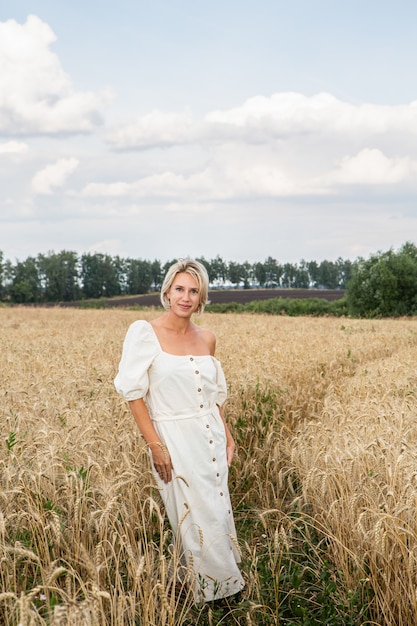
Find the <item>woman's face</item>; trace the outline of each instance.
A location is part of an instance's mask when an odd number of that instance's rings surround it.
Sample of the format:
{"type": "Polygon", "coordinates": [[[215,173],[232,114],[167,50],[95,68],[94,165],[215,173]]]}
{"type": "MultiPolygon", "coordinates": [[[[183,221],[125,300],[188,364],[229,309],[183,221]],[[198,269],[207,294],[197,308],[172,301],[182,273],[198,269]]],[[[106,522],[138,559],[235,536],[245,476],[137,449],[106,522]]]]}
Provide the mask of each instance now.
{"type": "Polygon", "coordinates": [[[200,296],[198,283],[191,275],[186,272],[181,272],[176,275],[167,295],[170,302],[170,310],[181,317],[189,317],[196,311],[200,303],[200,296]]]}

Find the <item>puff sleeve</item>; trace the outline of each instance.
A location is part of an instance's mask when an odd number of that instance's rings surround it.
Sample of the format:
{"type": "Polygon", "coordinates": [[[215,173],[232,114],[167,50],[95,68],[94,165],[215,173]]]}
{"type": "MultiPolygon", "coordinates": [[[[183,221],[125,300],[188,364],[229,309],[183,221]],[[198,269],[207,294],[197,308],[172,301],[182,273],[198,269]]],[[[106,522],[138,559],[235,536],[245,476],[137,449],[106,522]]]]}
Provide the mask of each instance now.
{"type": "Polygon", "coordinates": [[[149,385],[148,370],[158,353],[158,344],[156,343],[153,331],[148,322],[142,320],[138,320],[130,325],[123,344],[122,354],[117,374],[114,383],[116,390],[125,400],[130,401],[142,398],[147,394],[149,385]]]}
{"type": "Polygon", "coordinates": [[[216,367],[216,379],[218,392],[217,390],[217,403],[221,406],[223,405],[227,397],[227,386],[225,376],[222,367],[220,363],[216,358],[214,360],[216,367]]]}

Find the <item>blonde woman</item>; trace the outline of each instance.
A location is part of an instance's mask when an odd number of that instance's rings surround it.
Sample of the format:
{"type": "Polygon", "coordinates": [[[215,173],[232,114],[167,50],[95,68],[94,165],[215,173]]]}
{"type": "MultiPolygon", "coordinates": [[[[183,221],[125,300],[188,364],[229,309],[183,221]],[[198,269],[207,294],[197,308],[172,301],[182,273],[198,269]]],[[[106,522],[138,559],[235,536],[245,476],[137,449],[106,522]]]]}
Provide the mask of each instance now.
{"type": "Polygon", "coordinates": [[[208,298],[208,275],[203,265],[191,259],[184,259],[172,265],[166,274],[161,291],[161,300],[166,312],[150,323],[143,320],[136,321],[128,328],[115,385],[119,394],[127,400],[136,423],[150,450],[152,466],[175,538],[175,554],[180,555],[187,568],[188,576],[196,602],[216,600],[236,594],[243,588],[244,582],[238,567],[240,557],[236,545],[236,534],[228,487],[228,470],[234,455],[235,443],[223,416],[222,405],[226,398],[226,383],[220,363],[215,357],[216,337],[211,331],[200,327],[192,322],[192,315],[202,313],[208,298]]]}

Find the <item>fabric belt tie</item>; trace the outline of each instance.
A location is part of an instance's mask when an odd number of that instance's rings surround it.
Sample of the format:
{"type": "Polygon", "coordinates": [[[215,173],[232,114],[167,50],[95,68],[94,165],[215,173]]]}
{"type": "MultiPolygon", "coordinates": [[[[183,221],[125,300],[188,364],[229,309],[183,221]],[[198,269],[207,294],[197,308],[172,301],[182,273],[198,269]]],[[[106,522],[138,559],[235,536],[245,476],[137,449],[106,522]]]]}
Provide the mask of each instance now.
{"type": "Polygon", "coordinates": [[[193,413],[182,415],[174,415],[170,414],[164,415],[165,414],[151,415],[152,421],[156,422],[171,421],[189,419],[198,419],[214,413],[216,416],[218,412],[216,403],[212,406],[205,410],[199,409],[194,410],[193,413]]]}

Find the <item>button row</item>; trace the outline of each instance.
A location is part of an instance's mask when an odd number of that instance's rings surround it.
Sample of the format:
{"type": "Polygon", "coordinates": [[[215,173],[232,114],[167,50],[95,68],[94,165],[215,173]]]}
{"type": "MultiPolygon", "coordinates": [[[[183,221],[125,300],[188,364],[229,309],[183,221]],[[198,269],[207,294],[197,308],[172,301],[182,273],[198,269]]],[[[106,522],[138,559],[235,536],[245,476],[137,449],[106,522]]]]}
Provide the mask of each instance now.
{"type": "MultiPolygon", "coordinates": [[[[218,478],[220,477],[220,473],[218,472],[216,472],[216,478],[218,478]]],[[[214,442],[211,438],[209,441],[209,444],[213,444],[214,442]]],[[[208,424],[206,424],[206,428],[209,429],[210,427],[210,425],[208,424]]],[[[214,462],[216,462],[216,457],[213,457],[212,460],[214,462]]],[[[224,493],[221,491],[219,495],[222,496],[224,496],[224,493]]],[[[230,515],[230,510],[229,513],[230,515]]]]}

